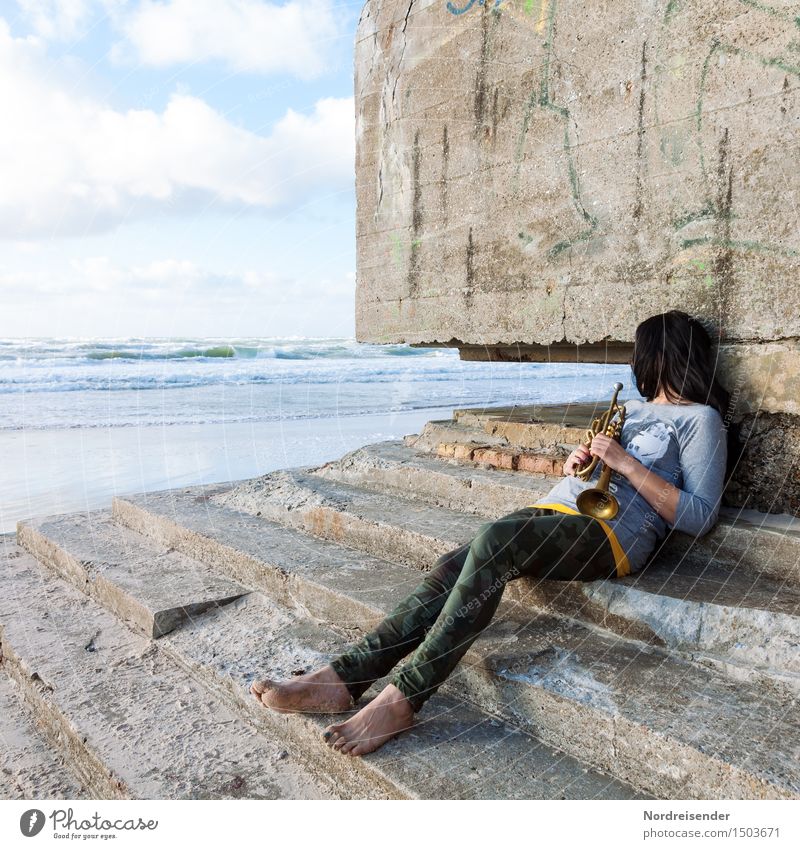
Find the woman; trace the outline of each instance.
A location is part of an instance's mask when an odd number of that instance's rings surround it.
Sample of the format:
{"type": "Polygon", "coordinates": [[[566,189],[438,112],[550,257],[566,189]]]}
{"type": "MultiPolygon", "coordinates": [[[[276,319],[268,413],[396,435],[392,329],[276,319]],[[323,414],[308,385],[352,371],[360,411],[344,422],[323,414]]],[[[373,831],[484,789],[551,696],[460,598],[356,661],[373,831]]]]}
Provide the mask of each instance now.
{"type": "Polygon", "coordinates": [[[364,755],[413,725],[414,715],[444,681],[495,613],[507,582],[522,575],[559,580],[592,580],[625,576],[640,571],[670,528],[698,536],[708,533],[717,520],[728,460],[726,436],[729,396],[715,378],[711,340],[703,325],[683,312],[675,310],[649,318],[637,327],[631,365],[637,389],[648,401],[628,400],[620,442],[598,433],[588,451],[579,445],[563,464],[564,476],[541,501],[483,525],[472,540],[441,557],[420,584],[372,631],[325,667],[286,682],[255,681],[250,690],[264,705],[274,710],[331,713],[348,711],[373,682],[389,672],[407,653],[414,652],[379,695],[346,721],[328,726],[324,735],[329,746],[348,755],[364,755]],[[595,486],[600,473],[600,461],[587,482],[574,474],[593,454],[613,470],[609,488],[621,505],[616,518],[604,522],[578,513],[574,499],[581,490],[595,486]]]}

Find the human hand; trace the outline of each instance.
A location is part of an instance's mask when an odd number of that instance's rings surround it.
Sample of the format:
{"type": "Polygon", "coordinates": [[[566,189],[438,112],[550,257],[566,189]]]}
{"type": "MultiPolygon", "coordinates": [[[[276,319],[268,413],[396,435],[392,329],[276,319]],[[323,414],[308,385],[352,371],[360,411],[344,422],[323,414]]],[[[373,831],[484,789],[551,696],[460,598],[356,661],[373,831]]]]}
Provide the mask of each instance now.
{"type": "Polygon", "coordinates": [[[589,451],[592,456],[596,456],[613,470],[627,476],[636,460],[624,449],[618,441],[602,433],[598,433],[593,437],[589,451]]]}
{"type": "Polygon", "coordinates": [[[563,474],[567,476],[574,475],[579,467],[591,459],[590,453],[585,445],[578,445],[567,458],[564,463],[562,468],[563,474]]]}

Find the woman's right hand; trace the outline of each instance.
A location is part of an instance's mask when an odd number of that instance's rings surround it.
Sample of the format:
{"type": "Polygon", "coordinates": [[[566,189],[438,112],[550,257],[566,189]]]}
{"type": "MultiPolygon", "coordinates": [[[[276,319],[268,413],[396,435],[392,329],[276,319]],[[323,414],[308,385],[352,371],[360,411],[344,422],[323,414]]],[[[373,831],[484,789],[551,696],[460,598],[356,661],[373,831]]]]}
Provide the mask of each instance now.
{"type": "Polygon", "coordinates": [[[579,444],[567,458],[563,465],[562,469],[564,476],[575,475],[577,468],[590,460],[591,456],[587,447],[579,444]]]}

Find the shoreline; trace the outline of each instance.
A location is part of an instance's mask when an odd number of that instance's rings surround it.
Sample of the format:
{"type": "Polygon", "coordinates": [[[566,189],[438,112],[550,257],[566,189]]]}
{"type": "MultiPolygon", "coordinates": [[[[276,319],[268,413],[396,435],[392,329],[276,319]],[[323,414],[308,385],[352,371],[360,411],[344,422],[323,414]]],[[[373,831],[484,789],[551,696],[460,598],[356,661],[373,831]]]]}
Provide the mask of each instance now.
{"type": "Polygon", "coordinates": [[[0,456],[7,458],[0,493],[0,533],[13,533],[19,520],[71,512],[107,509],[113,496],[248,479],[282,468],[319,465],[372,442],[396,439],[417,431],[430,419],[451,418],[454,406],[428,408],[400,413],[337,416],[272,421],[201,424],[183,424],[0,431],[0,456]]]}

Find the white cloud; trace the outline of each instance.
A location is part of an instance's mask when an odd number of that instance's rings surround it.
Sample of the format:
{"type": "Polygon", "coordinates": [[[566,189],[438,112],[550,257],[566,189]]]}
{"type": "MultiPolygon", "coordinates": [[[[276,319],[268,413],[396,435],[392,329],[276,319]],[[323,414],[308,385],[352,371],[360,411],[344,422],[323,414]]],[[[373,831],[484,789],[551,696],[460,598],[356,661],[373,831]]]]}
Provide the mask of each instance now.
{"type": "Polygon", "coordinates": [[[123,222],[158,214],[197,214],[213,203],[260,210],[283,209],[313,196],[350,189],[354,179],[354,108],[352,98],[322,98],[308,115],[289,109],[265,137],[236,126],[198,97],[175,92],[162,112],[147,109],[113,110],[94,97],[65,86],[48,66],[42,43],[36,37],[13,38],[5,21],[0,17],[0,108],[5,120],[0,139],[0,238],[26,239],[105,232],[123,222]]]}
{"type": "Polygon", "coordinates": [[[333,0],[290,0],[281,4],[264,0],[142,0],[138,3],[133,0],[16,0],[20,15],[36,35],[48,40],[78,40],[93,28],[101,16],[108,18],[109,24],[122,38],[110,48],[109,56],[119,62],[160,68],[211,61],[220,62],[236,72],[285,73],[306,80],[320,77],[337,54],[337,43],[351,27],[350,11],[333,0]]]}
{"type": "Polygon", "coordinates": [[[269,271],[247,268],[221,273],[186,259],[160,259],[137,265],[124,265],[102,255],[70,260],[57,273],[42,267],[11,272],[0,271],[0,336],[77,335],[123,336],[174,335],[280,335],[288,332],[313,335],[352,335],[354,278],[352,272],[346,272],[339,278],[291,278],[269,271]]]}
{"type": "Polygon", "coordinates": [[[144,265],[125,268],[116,264],[108,256],[89,256],[70,260],[63,265],[57,274],[49,269],[27,269],[19,271],[0,273],[0,293],[4,300],[29,300],[32,295],[52,297],[72,297],[88,293],[143,294],[146,290],[184,292],[190,289],[203,288],[218,276],[202,270],[193,262],[186,260],[157,260],[144,265]]]}
{"type": "Polygon", "coordinates": [[[46,39],[70,39],[76,37],[79,33],[81,25],[86,21],[93,6],[93,0],[17,0],[21,16],[28,21],[36,34],[46,39]]]}
{"type": "Polygon", "coordinates": [[[346,271],[339,280],[324,275],[311,281],[303,277],[288,277],[270,271],[245,268],[220,272],[202,267],[192,260],[171,258],[154,260],[141,265],[122,266],[105,255],[74,258],[65,263],[57,275],[45,268],[0,272],[0,298],[29,300],[31,295],[72,297],[85,293],[146,296],[182,297],[187,294],[212,295],[216,300],[237,299],[244,294],[267,295],[276,300],[302,301],[307,298],[317,300],[322,296],[352,296],[355,287],[354,274],[346,271]]]}
{"type": "Polygon", "coordinates": [[[117,23],[126,40],[115,51],[122,55],[131,50],[139,63],[157,68],[213,60],[221,61],[237,72],[275,73],[286,72],[303,79],[311,79],[323,73],[336,41],[343,33],[343,16],[332,0],[292,0],[281,5],[260,0],[169,0],[162,2],[144,1],[117,23]]]}

